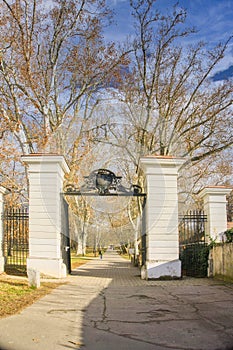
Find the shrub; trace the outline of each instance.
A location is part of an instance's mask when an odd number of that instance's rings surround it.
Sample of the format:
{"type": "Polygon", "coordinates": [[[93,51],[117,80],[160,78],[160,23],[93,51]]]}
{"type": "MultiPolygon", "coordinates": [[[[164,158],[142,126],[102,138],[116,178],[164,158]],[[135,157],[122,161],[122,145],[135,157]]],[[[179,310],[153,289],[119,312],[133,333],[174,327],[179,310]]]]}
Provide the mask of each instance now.
{"type": "Polygon", "coordinates": [[[229,243],[233,242],[233,228],[229,229],[224,232],[226,238],[226,242],[229,243]]]}

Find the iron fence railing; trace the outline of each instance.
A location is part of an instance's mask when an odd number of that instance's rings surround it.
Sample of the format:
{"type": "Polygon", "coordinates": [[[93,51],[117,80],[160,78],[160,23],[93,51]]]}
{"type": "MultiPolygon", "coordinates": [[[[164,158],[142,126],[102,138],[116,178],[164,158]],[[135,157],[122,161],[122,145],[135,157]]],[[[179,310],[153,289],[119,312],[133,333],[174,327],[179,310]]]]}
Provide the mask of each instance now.
{"type": "Polygon", "coordinates": [[[205,243],[206,239],[205,234],[205,224],[207,221],[207,215],[204,214],[204,211],[200,210],[194,210],[180,216],[179,221],[179,243],[182,244],[187,244],[201,242],[205,243]]]}
{"type": "Polygon", "coordinates": [[[179,249],[180,259],[182,263],[182,275],[197,277],[206,277],[207,275],[208,260],[209,248],[206,242],[205,224],[207,221],[207,215],[201,210],[194,210],[188,212],[180,217],[179,224],[179,249]]]}
{"type": "Polygon", "coordinates": [[[21,271],[26,270],[26,260],[28,256],[29,248],[29,221],[28,208],[22,207],[18,208],[8,207],[10,208],[5,208],[3,216],[4,237],[3,238],[3,252],[5,259],[5,270],[17,269],[21,271]]]}

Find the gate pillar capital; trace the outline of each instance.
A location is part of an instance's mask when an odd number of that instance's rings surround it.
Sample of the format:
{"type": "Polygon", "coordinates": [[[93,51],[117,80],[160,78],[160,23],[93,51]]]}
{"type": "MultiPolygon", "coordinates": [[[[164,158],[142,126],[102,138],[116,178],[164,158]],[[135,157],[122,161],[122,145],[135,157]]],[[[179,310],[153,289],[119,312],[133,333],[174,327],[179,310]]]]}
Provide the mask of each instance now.
{"type": "Polygon", "coordinates": [[[145,222],[143,235],[145,235],[146,249],[146,257],[142,268],[141,277],[146,279],[171,278],[181,278],[181,263],[179,259],[179,245],[178,222],[178,204],[177,183],[178,171],[185,161],[185,159],[168,156],[148,156],[140,158],[140,165],[144,172],[145,176],[145,186],[147,194],[147,199],[145,209],[145,222]]]}
{"type": "Polygon", "coordinates": [[[177,176],[179,168],[184,164],[185,160],[184,158],[180,158],[171,156],[146,156],[140,158],[140,164],[142,168],[144,171],[145,175],[156,174],[172,174],[177,176]]]}
{"type": "Polygon", "coordinates": [[[65,174],[69,172],[69,168],[63,156],[55,154],[33,154],[22,157],[23,162],[28,165],[29,189],[29,257],[27,260],[27,268],[35,269],[45,274],[58,278],[65,277],[67,272],[65,264],[63,262],[61,248],[62,222],[61,220],[62,204],[62,199],[61,194],[63,191],[63,182],[65,174]]]}

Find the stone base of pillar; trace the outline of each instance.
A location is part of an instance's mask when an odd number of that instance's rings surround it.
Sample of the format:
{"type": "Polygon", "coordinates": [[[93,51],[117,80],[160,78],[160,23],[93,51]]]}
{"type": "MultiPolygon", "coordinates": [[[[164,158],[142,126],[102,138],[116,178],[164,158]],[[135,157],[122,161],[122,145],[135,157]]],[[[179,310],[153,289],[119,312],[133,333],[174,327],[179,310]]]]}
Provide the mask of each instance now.
{"type": "Polygon", "coordinates": [[[55,258],[54,259],[48,258],[35,258],[31,257],[27,259],[27,269],[31,269],[38,270],[39,272],[52,277],[59,278],[65,278],[67,275],[67,271],[66,266],[63,262],[63,259],[55,258]]]}
{"type": "Polygon", "coordinates": [[[0,257],[0,273],[3,273],[4,272],[5,264],[5,258],[4,257],[0,257]]]}
{"type": "Polygon", "coordinates": [[[146,263],[141,269],[141,278],[146,280],[155,279],[176,279],[181,278],[181,261],[179,260],[173,260],[175,261],[170,261],[150,262],[146,262],[146,263]]]}

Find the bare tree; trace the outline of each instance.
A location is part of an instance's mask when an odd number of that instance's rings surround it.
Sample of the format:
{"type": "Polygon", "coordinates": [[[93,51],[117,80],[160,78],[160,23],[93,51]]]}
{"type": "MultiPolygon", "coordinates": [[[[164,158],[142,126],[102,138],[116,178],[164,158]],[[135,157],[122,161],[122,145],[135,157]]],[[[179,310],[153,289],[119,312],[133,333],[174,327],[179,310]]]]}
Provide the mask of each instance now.
{"type": "Polygon", "coordinates": [[[73,0],[55,0],[51,2],[35,0],[17,0],[13,1],[3,0],[0,6],[1,12],[1,23],[2,29],[0,35],[0,103],[2,134],[4,141],[9,133],[14,141],[18,143],[21,153],[48,152],[63,153],[67,158],[71,166],[70,178],[74,179],[76,173],[78,160],[86,154],[89,140],[92,135],[87,130],[97,128],[95,120],[91,120],[94,109],[102,97],[101,90],[110,84],[113,78],[116,79],[119,74],[119,66],[127,64],[126,54],[117,50],[114,44],[105,44],[102,37],[102,29],[112,17],[103,0],[83,0],[78,2],[73,0]]]}
{"type": "MultiPolygon", "coordinates": [[[[201,175],[210,174],[210,169],[214,167],[217,155],[222,154],[233,145],[233,134],[232,101],[233,84],[232,80],[224,81],[216,83],[211,80],[214,70],[223,57],[231,38],[210,50],[202,42],[188,46],[182,44],[185,38],[195,33],[194,29],[185,27],[187,12],[176,5],[170,14],[163,15],[156,10],[156,0],[145,0],[137,1],[131,0],[130,2],[135,22],[135,37],[133,41],[133,52],[130,70],[124,73],[118,95],[121,102],[121,113],[125,115],[125,129],[122,133],[125,137],[119,138],[120,133],[108,131],[114,137],[117,133],[117,138],[110,142],[117,147],[123,147],[137,167],[140,156],[145,155],[181,156],[187,159],[185,166],[206,167],[206,173],[201,175]]],[[[200,174],[193,169],[193,184],[197,183],[200,174]]]]}
{"type": "Polygon", "coordinates": [[[164,16],[153,12],[154,1],[143,0],[145,1],[131,1],[137,26],[138,35],[139,39],[134,41],[134,52],[135,60],[134,75],[136,79],[136,97],[144,108],[146,112],[139,129],[139,135],[144,152],[155,153],[162,155],[175,155],[190,156],[192,161],[197,161],[231,146],[233,142],[232,133],[232,82],[230,81],[219,84],[211,84],[210,77],[213,70],[222,58],[230,40],[209,51],[205,47],[203,43],[183,48],[181,39],[193,33],[193,29],[182,29],[186,18],[186,11],[175,7],[172,15],[164,16]]]}

